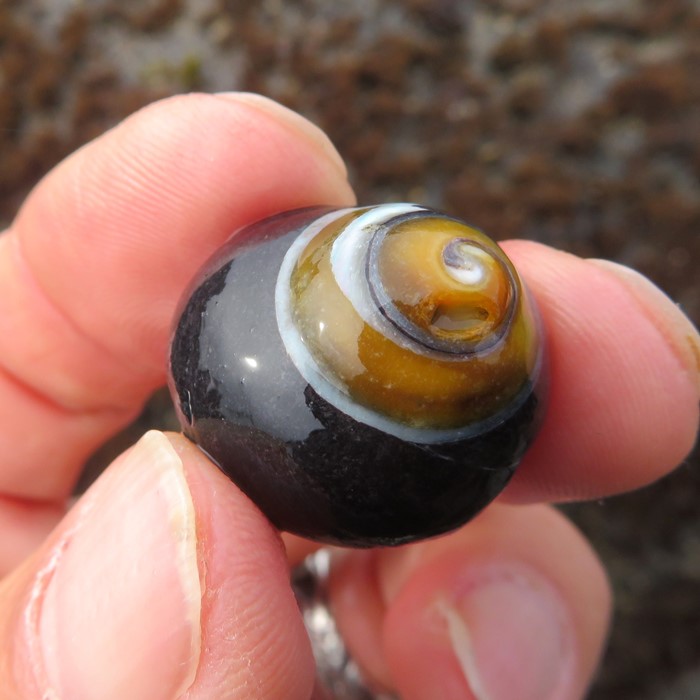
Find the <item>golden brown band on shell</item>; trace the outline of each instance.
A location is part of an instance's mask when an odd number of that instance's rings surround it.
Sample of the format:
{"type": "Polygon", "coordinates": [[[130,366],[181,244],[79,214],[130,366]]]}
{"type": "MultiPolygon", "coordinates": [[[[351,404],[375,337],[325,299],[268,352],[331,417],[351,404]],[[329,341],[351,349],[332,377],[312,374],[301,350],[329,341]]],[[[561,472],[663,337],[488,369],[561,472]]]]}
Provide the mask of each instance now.
{"type": "Polygon", "coordinates": [[[358,420],[415,442],[443,442],[480,432],[508,417],[528,396],[539,369],[540,353],[537,321],[517,273],[501,249],[483,233],[455,219],[413,204],[394,204],[368,208],[343,209],[325,214],[308,226],[287,252],[278,276],[275,301],[279,332],[294,364],[316,392],[358,420]]]}

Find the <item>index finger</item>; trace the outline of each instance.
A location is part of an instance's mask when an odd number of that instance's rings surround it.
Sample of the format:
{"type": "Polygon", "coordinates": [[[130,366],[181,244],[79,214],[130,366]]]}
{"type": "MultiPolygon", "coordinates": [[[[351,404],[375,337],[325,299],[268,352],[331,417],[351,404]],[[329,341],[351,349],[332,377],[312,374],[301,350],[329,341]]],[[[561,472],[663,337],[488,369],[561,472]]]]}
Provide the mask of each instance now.
{"type": "Polygon", "coordinates": [[[301,117],[260,96],[242,95],[182,95],[151,105],[64,161],[34,189],[9,231],[0,238],[0,491],[21,498],[56,499],[68,494],[81,464],[94,448],[134,416],[150,393],[164,382],[171,318],[182,290],[206,258],[237,228],[278,211],[315,204],[347,205],[355,201],[341,159],[323,133],[301,117]]]}

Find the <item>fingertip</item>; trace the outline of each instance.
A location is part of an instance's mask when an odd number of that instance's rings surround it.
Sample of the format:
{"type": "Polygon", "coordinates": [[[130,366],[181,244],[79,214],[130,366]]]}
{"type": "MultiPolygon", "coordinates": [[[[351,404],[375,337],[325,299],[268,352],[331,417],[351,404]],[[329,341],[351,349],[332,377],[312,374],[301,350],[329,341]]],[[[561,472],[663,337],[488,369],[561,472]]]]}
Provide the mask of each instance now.
{"type": "Polygon", "coordinates": [[[696,389],[696,401],[700,401],[700,335],[691,321],[673,301],[658,287],[650,280],[631,268],[609,260],[589,259],[587,263],[601,268],[616,279],[637,302],[640,310],[658,330],[667,342],[669,349],[675,353],[680,366],[696,389]]]}
{"type": "Polygon", "coordinates": [[[19,583],[13,591],[0,593],[0,630],[6,620],[16,618],[11,638],[0,638],[0,667],[11,669],[7,683],[17,685],[18,697],[70,697],[76,700],[111,700],[126,696],[139,700],[164,700],[183,693],[192,683],[197,669],[201,644],[201,594],[197,555],[194,510],[180,460],[160,432],[150,432],[112,464],[78,502],[39,551],[8,579],[19,583]],[[2,664],[9,654],[12,666],[2,664]]]}
{"type": "Polygon", "coordinates": [[[315,149],[333,165],[337,168],[343,178],[347,178],[347,169],[343,159],[327,135],[320,128],[298,113],[267,97],[256,93],[244,92],[225,92],[223,93],[216,93],[216,97],[239,104],[245,104],[259,111],[266,116],[276,121],[296,134],[308,140],[315,149]]]}
{"type": "Polygon", "coordinates": [[[151,431],[120,457],[101,476],[63,520],[41,550],[0,586],[0,668],[11,691],[24,698],[67,697],[77,700],[108,700],[127,697],[137,700],[165,700],[186,695],[191,700],[210,700],[224,688],[232,700],[249,700],[251,686],[271,700],[308,700],[315,675],[308,641],[291,588],[284,553],[278,534],[247,498],[184,437],[151,431]]]}
{"type": "Polygon", "coordinates": [[[609,621],[610,593],[603,569],[585,541],[560,515],[540,506],[513,508],[496,507],[477,527],[425,545],[420,556],[411,555],[412,564],[403,568],[402,581],[390,601],[384,628],[384,654],[399,691],[406,700],[426,700],[437,697],[447,700],[495,700],[556,698],[560,700],[579,700],[590,682],[602,650],[609,621]]]}
{"type": "Polygon", "coordinates": [[[167,433],[168,439],[182,459],[198,517],[199,555],[205,574],[205,593],[202,604],[203,649],[197,677],[188,695],[191,700],[208,700],[220,687],[229,687],[231,699],[247,700],[249,687],[258,687],[261,697],[283,700],[305,700],[310,696],[314,678],[314,663],[305,629],[290,584],[285,551],[279,534],[248,498],[192,443],[180,434],[167,433]]]}
{"type": "Polygon", "coordinates": [[[549,353],[550,390],[549,405],[541,432],[522,463],[506,493],[506,498],[513,501],[562,500],[598,497],[644,485],[666,474],[685,458],[695,442],[698,422],[698,392],[687,366],[683,366],[672,338],[676,333],[678,309],[671,312],[660,291],[649,284],[643,293],[650,296],[642,304],[621,280],[606,267],[530,241],[509,241],[504,246],[521,272],[541,311],[549,353]]]}

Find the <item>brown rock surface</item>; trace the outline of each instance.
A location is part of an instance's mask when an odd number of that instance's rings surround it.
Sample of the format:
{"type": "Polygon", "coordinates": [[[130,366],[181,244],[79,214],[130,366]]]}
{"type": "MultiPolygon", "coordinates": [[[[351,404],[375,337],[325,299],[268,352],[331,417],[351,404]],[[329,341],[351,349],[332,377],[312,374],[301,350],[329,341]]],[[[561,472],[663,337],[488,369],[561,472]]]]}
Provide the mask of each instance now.
{"type": "MultiPolygon", "coordinates": [[[[0,218],[6,224],[31,185],[56,161],[142,105],[161,96],[193,89],[260,91],[307,115],[327,130],[347,160],[360,201],[413,200],[450,210],[499,237],[529,237],[587,256],[608,257],[630,265],[650,276],[700,323],[700,6],[691,0],[625,0],[617,3],[507,0],[462,3],[455,0],[369,0],[360,4],[306,0],[296,3],[243,0],[154,0],[145,3],[99,0],[83,3],[6,0],[0,11],[0,218]]],[[[594,542],[611,570],[617,594],[617,613],[610,648],[592,699],[668,700],[700,698],[700,483],[697,454],[673,476],[645,491],[605,501],[566,508],[594,542]]],[[[102,458],[150,424],[164,425],[170,419],[162,397],[150,405],[142,422],[104,451],[102,458]]]]}

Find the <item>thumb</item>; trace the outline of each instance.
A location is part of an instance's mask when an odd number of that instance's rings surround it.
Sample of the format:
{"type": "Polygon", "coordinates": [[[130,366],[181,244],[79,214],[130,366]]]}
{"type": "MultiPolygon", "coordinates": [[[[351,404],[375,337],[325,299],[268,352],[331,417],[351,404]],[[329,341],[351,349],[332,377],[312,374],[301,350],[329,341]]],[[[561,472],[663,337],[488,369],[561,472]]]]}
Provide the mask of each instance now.
{"type": "Polygon", "coordinates": [[[313,681],[312,659],[304,629],[289,584],[284,554],[277,534],[250,501],[181,436],[151,432],[116,460],[67,516],[40,551],[0,585],[0,700],[177,700],[233,700],[309,698],[313,681]]]}

